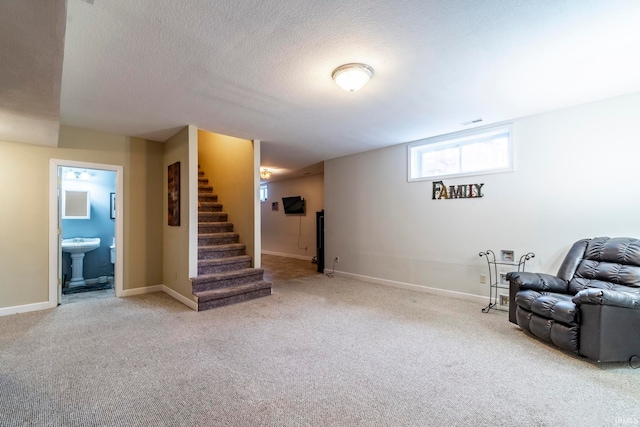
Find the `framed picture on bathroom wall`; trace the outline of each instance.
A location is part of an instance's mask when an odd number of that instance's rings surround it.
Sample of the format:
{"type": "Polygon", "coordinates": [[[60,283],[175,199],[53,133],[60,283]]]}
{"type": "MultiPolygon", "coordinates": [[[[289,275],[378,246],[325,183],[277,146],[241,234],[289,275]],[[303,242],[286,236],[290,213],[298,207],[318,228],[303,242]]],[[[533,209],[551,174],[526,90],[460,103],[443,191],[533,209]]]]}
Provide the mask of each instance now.
{"type": "Polygon", "coordinates": [[[116,201],[115,197],[115,193],[110,193],[110,217],[111,219],[115,219],[115,206],[116,201]]]}
{"type": "Polygon", "coordinates": [[[180,226],[180,162],[177,162],[168,166],[168,226],[180,226]]]}

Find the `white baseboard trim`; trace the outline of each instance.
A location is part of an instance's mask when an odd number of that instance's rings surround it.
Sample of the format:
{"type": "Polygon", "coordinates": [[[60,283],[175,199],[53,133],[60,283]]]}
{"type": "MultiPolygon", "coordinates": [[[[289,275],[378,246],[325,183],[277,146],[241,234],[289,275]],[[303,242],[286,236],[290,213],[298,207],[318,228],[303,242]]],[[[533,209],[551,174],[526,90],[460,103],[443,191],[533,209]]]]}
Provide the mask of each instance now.
{"type": "Polygon", "coordinates": [[[188,307],[189,308],[195,311],[198,311],[198,303],[185,297],[174,290],[162,284],[162,291],[188,307]]]}
{"type": "MultiPolygon", "coordinates": [[[[127,297],[157,292],[163,292],[195,311],[199,308],[197,302],[190,300],[172,289],[162,284],[153,286],[141,287],[125,290],[117,297],[127,297]]],[[[47,301],[48,302],[35,303],[9,307],[0,308],[0,317],[15,314],[54,308],[58,305],[53,305],[47,301]]]]}
{"type": "MultiPolygon", "coordinates": [[[[413,284],[372,277],[339,271],[336,271],[332,273],[336,276],[372,283],[403,289],[426,293],[430,294],[475,302],[485,305],[489,303],[489,297],[460,292],[434,288],[413,284]]],[[[325,274],[327,271],[325,268],[325,274]]]]}
{"type": "Polygon", "coordinates": [[[311,256],[306,256],[291,254],[282,253],[270,251],[263,251],[265,250],[261,251],[261,254],[271,255],[290,258],[305,260],[310,262],[312,258],[311,256]]]}
{"type": "Polygon", "coordinates": [[[57,304],[52,304],[48,301],[44,302],[34,303],[17,306],[8,307],[0,308],[0,317],[5,316],[16,314],[29,312],[43,310],[53,308],[57,306],[57,304]]]}
{"type": "MultiPolygon", "coordinates": [[[[464,300],[475,302],[482,304],[488,304],[489,300],[488,297],[418,285],[350,273],[338,271],[333,271],[335,276],[398,288],[464,300]]],[[[126,297],[156,292],[163,292],[195,311],[199,310],[197,302],[190,300],[167,286],[161,284],[152,286],[124,290],[120,296],[126,297]]],[[[0,308],[0,317],[15,314],[54,308],[49,302],[43,302],[11,307],[0,308]]],[[[263,253],[281,256],[288,256],[283,254],[279,254],[263,251],[263,253]]],[[[325,269],[325,273],[331,272],[325,269]]]]}
{"type": "Polygon", "coordinates": [[[192,310],[197,311],[198,306],[197,302],[191,300],[185,297],[169,287],[165,285],[162,284],[158,285],[150,286],[146,287],[142,287],[126,290],[123,292],[122,296],[125,297],[150,293],[157,292],[163,292],[185,305],[192,310]]]}
{"type": "Polygon", "coordinates": [[[144,294],[158,292],[163,291],[163,285],[155,285],[153,286],[141,287],[130,289],[123,290],[122,294],[117,297],[126,297],[144,294]]]}

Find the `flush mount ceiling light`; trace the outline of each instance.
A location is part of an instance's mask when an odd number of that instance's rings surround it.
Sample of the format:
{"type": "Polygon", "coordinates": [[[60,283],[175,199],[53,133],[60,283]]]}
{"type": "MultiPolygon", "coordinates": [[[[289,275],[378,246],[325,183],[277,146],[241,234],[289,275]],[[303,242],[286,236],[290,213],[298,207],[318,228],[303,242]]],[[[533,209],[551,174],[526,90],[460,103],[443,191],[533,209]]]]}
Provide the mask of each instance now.
{"type": "Polygon", "coordinates": [[[372,67],[368,65],[360,63],[351,63],[337,67],[332,73],[332,77],[336,83],[346,91],[353,92],[363,87],[370,80],[374,73],[374,71],[372,67]]]}
{"type": "Polygon", "coordinates": [[[272,176],[272,172],[267,169],[262,169],[260,172],[260,177],[263,179],[267,180],[272,176]]]}

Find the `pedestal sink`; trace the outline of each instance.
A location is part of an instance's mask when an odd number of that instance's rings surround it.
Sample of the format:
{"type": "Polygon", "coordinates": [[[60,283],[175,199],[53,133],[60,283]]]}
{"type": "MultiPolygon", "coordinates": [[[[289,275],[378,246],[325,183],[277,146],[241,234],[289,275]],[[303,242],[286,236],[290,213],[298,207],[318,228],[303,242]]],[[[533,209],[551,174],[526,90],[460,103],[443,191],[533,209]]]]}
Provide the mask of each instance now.
{"type": "Polygon", "coordinates": [[[86,285],[83,275],[83,260],[86,252],[92,251],[100,246],[100,238],[83,238],[75,237],[77,238],[63,239],[61,244],[63,253],[64,252],[70,253],[72,260],[72,277],[69,283],[69,286],[73,287],[86,285]]]}

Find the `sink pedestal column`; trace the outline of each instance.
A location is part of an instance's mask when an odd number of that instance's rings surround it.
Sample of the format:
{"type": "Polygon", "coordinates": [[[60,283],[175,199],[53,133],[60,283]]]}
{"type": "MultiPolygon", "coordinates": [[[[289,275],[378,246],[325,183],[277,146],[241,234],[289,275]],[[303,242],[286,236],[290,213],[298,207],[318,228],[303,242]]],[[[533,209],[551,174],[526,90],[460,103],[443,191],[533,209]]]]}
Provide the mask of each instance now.
{"type": "Polygon", "coordinates": [[[70,254],[72,261],[72,277],[69,283],[69,287],[85,286],[86,282],[83,276],[83,260],[85,256],[84,252],[80,253],[72,253],[70,254]]]}

